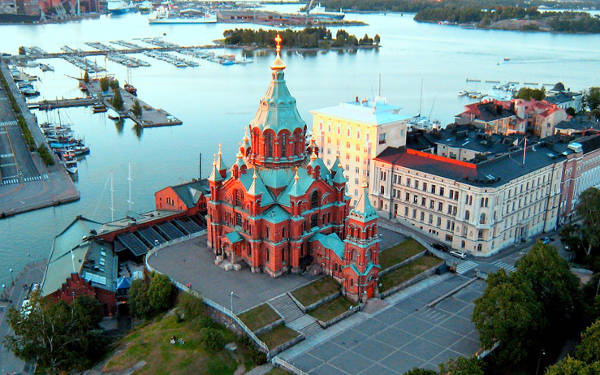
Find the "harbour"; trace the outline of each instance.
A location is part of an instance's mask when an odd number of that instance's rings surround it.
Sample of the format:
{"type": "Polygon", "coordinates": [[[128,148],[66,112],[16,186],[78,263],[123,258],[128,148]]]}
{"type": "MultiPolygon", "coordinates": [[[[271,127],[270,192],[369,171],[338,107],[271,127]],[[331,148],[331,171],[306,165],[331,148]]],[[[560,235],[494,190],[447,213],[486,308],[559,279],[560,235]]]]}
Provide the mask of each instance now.
{"type": "MultiPolygon", "coordinates": [[[[9,242],[0,252],[5,262],[19,269],[27,262],[27,257],[20,255],[19,249],[29,248],[34,258],[47,256],[51,237],[81,212],[105,221],[109,215],[107,175],[115,175],[116,216],[124,216],[127,212],[126,197],[127,165],[130,160],[134,163],[133,201],[135,210],[145,211],[154,203],[148,192],[198,175],[198,153],[213,148],[218,141],[224,143],[224,153],[235,153],[241,124],[247,123],[256,109],[254,99],[264,94],[265,67],[272,62],[272,55],[257,54],[253,57],[254,65],[225,67],[220,64],[203,64],[201,69],[180,69],[166,62],[139,57],[151,63],[151,67],[133,70],[134,82],[145,102],[170,109],[186,126],[149,129],[141,134],[133,129],[134,122],[127,118],[123,125],[116,124],[103,113],[93,114],[90,107],[74,107],[67,110],[75,131],[83,136],[93,152],[79,165],[79,179],[75,184],[82,197],[77,203],[31,212],[0,221],[0,233],[8,236],[9,242]],[[35,224],[36,234],[30,229],[35,224]]],[[[360,67],[377,65],[383,77],[382,96],[416,114],[419,107],[419,87],[424,79],[423,107],[429,109],[436,98],[431,117],[440,119],[444,124],[452,121],[454,114],[461,111],[465,100],[455,96],[458,91],[465,88],[465,77],[487,77],[491,80],[529,82],[557,82],[562,80],[576,91],[598,83],[593,80],[600,55],[587,47],[600,43],[596,35],[563,35],[521,34],[512,32],[467,30],[413,22],[412,17],[389,13],[360,15],[370,26],[357,26],[354,32],[358,35],[380,33],[385,47],[377,51],[364,50],[352,55],[333,52],[301,56],[284,50],[283,56],[290,69],[289,85],[294,87],[301,115],[310,127],[312,120],[310,109],[353,99],[357,95],[376,95],[378,73],[360,67]],[[505,56],[528,58],[534,54],[537,60],[533,63],[495,65],[505,56]],[[556,68],[569,63],[569,74],[556,68]],[[499,42],[493,46],[488,45],[490,36],[499,42]],[[320,92],[325,82],[331,87],[324,92],[320,92]],[[550,51],[540,47],[552,44],[550,51]]],[[[58,51],[64,44],[86,51],[85,41],[98,40],[104,44],[123,39],[123,30],[133,30],[131,37],[147,38],[166,32],[168,41],[184,46],[207,46],[226,29],[236,27],[256,27],[251,25],[218,24],[169,26],[165,25],[148,25],[147,16],[129,14],[112,18],[106,17],[61,25],[3,26],[7,41],[3,42],[2,52],[16,53],[20,45],[38,45],[49,51],[58,51]],[[37,27],[44,27],[43,41],[27,31],[37,27]]],[[[43,81],[38,101],[78,97],[77,85],[64,74],[80,78],[82,70],[62,59],[40,58],[40,62],[52,65],[56,71],[40,72],[39,68],[24,68],[28,74],[40,75],[43,81]]],[[[127,75],[127,67],[109,60],[106,69],[124,82],[127,75]]],[[[209,49],[217,55],[234,54],[239,58],[239,50],[214,46],[209,49]]],[[[208,171],[212,159],[205,157],[202,162],[204,171],[208,171]]],[[[103,51],[90,51],[98,56],[98,65],[103,65],[103,51]]],[[[0,272],[0,279],[6,280],[9,272],[3,268],[0,272]]],[[[484,92],[474,84],[471,90],[484,92]]],[[[46,113],[36,113],[43,120],[46,113]]]]}

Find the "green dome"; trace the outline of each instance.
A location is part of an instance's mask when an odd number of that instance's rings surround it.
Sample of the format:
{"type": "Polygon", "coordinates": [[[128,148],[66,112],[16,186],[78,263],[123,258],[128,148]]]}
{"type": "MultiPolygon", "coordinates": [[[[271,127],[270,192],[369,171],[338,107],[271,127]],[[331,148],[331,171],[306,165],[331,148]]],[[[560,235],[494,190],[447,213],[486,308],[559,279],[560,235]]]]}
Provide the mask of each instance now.
{"type": "Polygon", "coordinates": [[[305,123],[300,116],[296,106],[296,100],[291,95],[284,79],[284,70],[272,71],[272,79],[266,93],[261,99],[259,107],[254,118],[250,124],[252,128],[257,126],[263,131],[267,129],[272,129],[277,134],[282,130],[287,129],[292,135],[296,129],[304,130],[305,123]]]}

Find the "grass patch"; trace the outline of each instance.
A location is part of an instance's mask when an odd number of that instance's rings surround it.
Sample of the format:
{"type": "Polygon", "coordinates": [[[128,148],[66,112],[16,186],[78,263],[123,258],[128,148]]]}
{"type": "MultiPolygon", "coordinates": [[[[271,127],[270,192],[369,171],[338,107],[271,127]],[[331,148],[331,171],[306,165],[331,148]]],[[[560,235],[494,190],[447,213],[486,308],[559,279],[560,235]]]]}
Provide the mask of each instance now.
{"type": "Polygon", "coordinates": [[[348,311],[350,307],[354,305],[354,304],[342,296],[338,296],[338,297],[320,306],[314,310],[310,312],[311,316],[324,322],[328,321],[348,311]]]}
{"type": "Polygon", "coordinates": [[[280,319],[280,317],[268,304],[264,303],[256,307],[237,316],[253,331],[257,331],[256,330],[274,322],[280,319]]]}
{"type": "Polygon", "coordinates": [[[392,288],[412,278],[428,269],[440,264],[444,262],[438,258],[428,255],[426,255],[411,262],[380,277],[380,285],[379,289],[381,293],[392,288]]]}
{"type": "Polygon", "coordinates": [[[145,324],[140,326],[116,343],[117,351],[110,356],[103,368],[103,372],[123,372],[130,368],[140,361],[145,361],[147,365],[135,372],[136,375],[147,374],[181,375],[186,374],[233,374],[240,364],[246,367],[252,367],[254,363],[252,359],[251,349],[244,344],[235,334],[224,327],[214,323],[213,328],[220,331],[224,337],[226,342],[238,342],[238,349],[234,354],[224,349],[215,352],[208,352],[202,343],[200,326],[207,317],[201,316],[187,320],[180,320],[173,314],[159,316],[145,324]],[[185,344],[169,344],[172,336],[183,339],[185,344]]]}
{"type": "Polygon", "coordinates": [[[270,350],[293,339],[299,335],[298,332],[289,328],[284,325],[280,325],[272,330],[263,334],[259,335],[260,340],[261,340],[267,345],[270,350]]]}
{"type": "Polygon", "coordinates": [[[339,291],[340,287],[336,281],[328,277],[324,277],[307,285],[290,292],[303,306],[308,306],[318,301],[339,291]]]}
{"type": "Polygon", "coordinates": [[[401,262],[425,250],[425,249],[422,245],[412,238],[409,239],[391,248],[387,249],[383,251],[379,254],[379,259],[382,271],[383,270],[401,262]]]}

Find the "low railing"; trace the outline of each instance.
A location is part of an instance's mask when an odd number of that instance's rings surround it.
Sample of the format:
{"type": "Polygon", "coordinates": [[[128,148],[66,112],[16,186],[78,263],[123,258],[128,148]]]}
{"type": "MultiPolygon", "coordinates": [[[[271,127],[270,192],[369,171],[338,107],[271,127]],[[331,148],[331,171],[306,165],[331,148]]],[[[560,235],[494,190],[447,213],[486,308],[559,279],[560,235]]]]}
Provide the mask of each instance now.
{"type": "Polygon", "coordinates": [[[272,364],[283,368],[295,374],[300,375],[309,375],[306,372],[298,368],[285,360],[280,358],[276,356],[271,360],[272,364]]]}

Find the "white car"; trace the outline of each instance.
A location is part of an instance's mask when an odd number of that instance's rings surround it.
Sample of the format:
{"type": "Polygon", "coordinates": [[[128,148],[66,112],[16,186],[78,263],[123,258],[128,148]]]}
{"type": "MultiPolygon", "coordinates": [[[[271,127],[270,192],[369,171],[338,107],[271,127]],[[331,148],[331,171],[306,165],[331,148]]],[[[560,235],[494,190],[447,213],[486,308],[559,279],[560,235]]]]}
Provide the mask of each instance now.
{"type": "Polygon", "coordinates": [[[26,316],[30,314],[32,307],[29,299],[25,299],[27,300],[23,300],[21,307],[21,313],[26,316]]]}
{"type": "Polygon", "coordinates": [[[449,252],[452,255],[461,259],[466,259],[467,255],[466,253],[459,251],[453,250],[449,252]]]}

